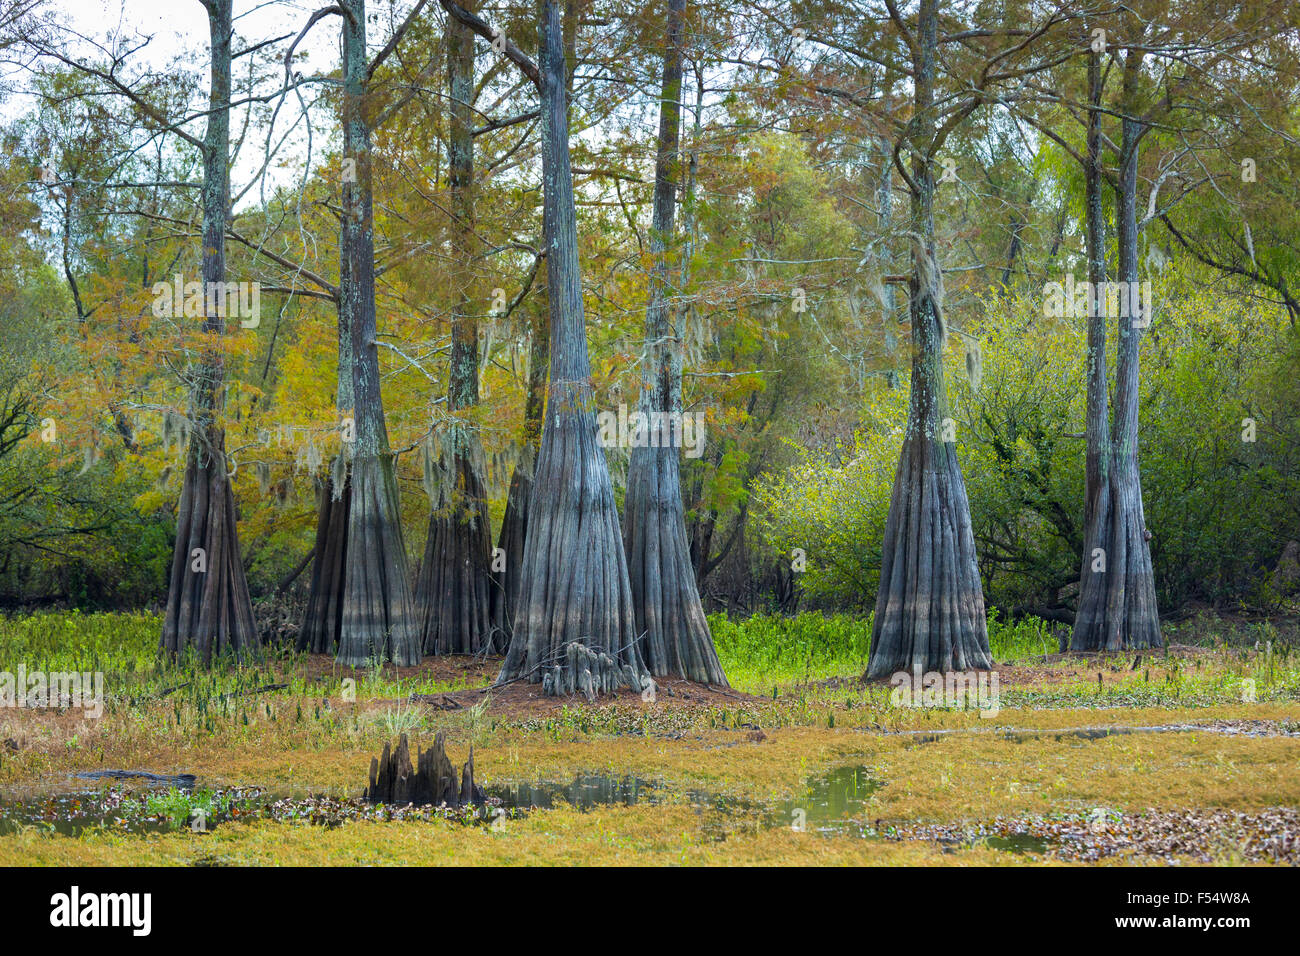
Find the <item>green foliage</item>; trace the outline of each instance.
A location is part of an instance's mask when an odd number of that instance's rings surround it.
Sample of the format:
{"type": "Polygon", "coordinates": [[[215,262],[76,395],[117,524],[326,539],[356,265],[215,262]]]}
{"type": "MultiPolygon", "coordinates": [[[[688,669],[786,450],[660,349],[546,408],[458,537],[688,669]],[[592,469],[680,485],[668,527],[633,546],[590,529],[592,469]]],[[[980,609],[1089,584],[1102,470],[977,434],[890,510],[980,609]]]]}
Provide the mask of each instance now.
{"type": "Polygon", "coordinates": [[[988,619],[988,634],[991,653],[996,662],[1006,662],[1032,656],[1056,653],[1059,649],[1058,641],[1052,634],[1048,623],[1040,618],[1028,616],[1014,620],[1004,621],[996,608],[989,611],[988,619]]]}
{"type": "MultiPolygon", "coordinates": [[[[719,89],[696,117],[687,80],[683,143],[696,160],[683,175],[678,234],[671,239],[684,368],[683,406],[708,420],[704,455],[681,463],[688,536],[712,595],[763,606],[799,548],[808,558],[796,581],[816,606],[867,612],[878,588],[879,552],[907,406],[905,337],[907,192],[889,164],[891,145],[856,106],[793,119],[788,96],[806,94],[798,71],[756,88],[719,89]]],[[[9,159],[0,164],[0,537],[0,606],[143,607],[162,599],[182,470],[160,423],[187,408],[181,372],[197,348],[184,323],[152,321],[149,290],[155,280],[196,270],[199,245],[167,223],[194,221],[191,149],[142,149],[153,135],[120,119],[100,82],[66,64],[35,64],[27,108],[1,129],[9,159]],[[46,188],[37,177],[46,157],[76,188],[46,188]],[[60,443],[42,444],[35,428],[47,415],[58,420],[60,443]]],[[[1247,123],[1214,116],[1199,148],[1185,149],[1188,130],[1156,126],[1143,153],[1142,185],[1196,182],[1142,231],[1144,271],[1168,257],[1174,265],[1157,282],[1157,319],[1143,344],[1141,465],[1160,599],[1166,609],[1190,600],[1275,607],[1295,601],[1294,587],[1271,572],[1288,540],[1300,539],[1300,341],[1258,297],[1295,287],[1294,136],[1286,84],[1257,80],[1247,123]],[[1246,184],[1237,167],[1243,155],[1258,159],[1259,181],[1246,184]],[[1246,417],[1258,421],[1258,442],[1237,439],[1246,417]]],[[[979,341],[984,365],[978,388],[964,381],[964,336],[952,335],[946,359],[948,390],[988,603],[1015,614],[1071,606],[1082,541],[1084,335],[1081,321],[1043,322],[1041,282],[1080,272],[1083,183],[1076,158],[1047,136],[1028,141],[1002,111],[988,108],[968,116],[944,143],[962,186],[941,178],[934,214],[951,326],[979,341]]],[[[223,343],[227,389],[223,412],[243,556],[253,597],[271,592],[312,546],[312,491],[337,444],[335,307],[327,299],[265,292],[266,323],[223,343]],[[260,437],[284,428],[308,436],[271,445],[260,437]]],[[[445,310],[461,278],[415,254],[446,242],[445,130],[419,99],[391,113],[375,136],[374,164],[385,414],[393,446],[411,452],[449,420],[428,398],[445,392],[445,310]],[[410,189],[413,170],[430,188],[410,189]]],[[[602,408],[636,401],[647,285],[649,166],[656,147],[640,112],[658,102],[612,94],[623,82],[579,85],[571,159],[583,176],[578,221],[594,388],[602,408]]],[[[512,127],[476,135],[476,228],[483,245],[468,292],[483,320],[480,408],[463,419],[482,432],[493,516],[499,516],[519,445],[532,318],[545,308],[534,249],[541,226],[535,168],[512,127]],[[496,288],[522,298],[509,316],[487,315],[496,288]]],[[[240,231],[312,275],[335,276],[338,263],[334,236],[341,156],[326,153],[313,167],[240,195],[240,231]]],[[[207,89],[201,52],[185,51],[148,88],[163,114],[189,115],[207,89]]],[[[265,256],[234,240],[227,247],[229,277],[298,286],[265,256]]],[[[403,522],[421,529],[429,508],[416,480],[420,454],[400,455],[403,522]]],[[[1078,150],[1084,131],[1066,103],[1036,105],[1037,121],[1078,150]]],[[[507,116],[522,92],[485,73],[478,107],[507,116]]],[[[660,49],[652,31],[629,37],[629,65],[660,49]]],[[[883,43],[872,25],[848,17],[835,34],[883,43]]],[[[1075,97],[1084,76],[1070,64],[1052,83],[1075,97]]],[[[418,17],[405,42],[423,43],[441,28],[418,17]]],[[[607,450],[618,496],[627,452],[607,450]]],[[[382,67],[379,85],[395,79],[397,56],[382,67]]],[[[1114,189],[1101,198],[1113,234],[1114,189]]],[[[840,78],[856,75],[848,54],[840,78]]]]}
{"type": "Polygon", "coordinates": [[[24,616],[0,616],[0,660],[11,665],[24,661],[28,668],[50,671],[65,671],[119,673],[143,672],[154,667],[162,623],[157,615],[143,612],[85,614],[75,610],[65,611],[43,611],[24,616]]]}
{"type": "Polygon", "coordinates": [[[204,822],[205,828],[213,824],[217,818],[226,816],[236,809],[252,812],[258,805],[256,801],[231,792],[215,792],[207,788],[197,788],[193,790],[181,790],[174,787],[164,792],[149,794],[145,801],[145,809],[148,814],[164,818],[177,828],[189,827],[197,816],[204,822]]]}
{"type": "Polygon", "coordinates": [[[796,616],[756,615],[737,622],[722,614],[710,615],[709,622],[722,666],[733,686],[751,693],[770,693],[774,684],[822,679],[865,671],[870,641],[871,621],[838,614],[803,613],[796,616]]]}
{"type": "MultiPolygon", "coordinates": [[[[1300,355],[1300,338],[1277,313],[1241,304],[1225,309],[1218,298],[1195,291],[1195,278],[1174,274],[1157,285],[1156,300],[1165,302],[1144,345],[1140,459],[1145,507],[1161,605],[1167,610],[1192,599],[1269,606],[1289,597],[1272,569],[1300,525],[1300,384],[1293,373],[1300,355]],[[1247,417],[1257,423],[1255,441],[1242,441],[1247,417]]],[[[1080,319],[1045,320],[1034,296],[987,298],[977,331],[983,367],[977,388],[966,379],[964,354],[950,344],[946,368],[958,453],[967,486],[980,566],[988,604],[1017,612],[1072,605],[1081,555],[1084,478],[1084,333],[1080,319]]],[[[803,453],[796,466],[763,475],[753,491],[755,525],[763,544],[786,560],[797,547],[807,554],[807,570],[797,580],[814,601],[831,606],[871,608],[878,585],[879,553],[907,410],[906,390],[880,387],[869,394],[853,448],[803,453]]]]}
{"type": "MultiPolygon", "coordinates": [[[[708,616],[719,657],[733,687],[750,693],[770,695],[776,685],[858,676],[865,672],[870,648],[872,617],[806,612],[792,616],[757,614],[739,621],[720,613],[708,616]]],[[[1047,622],[1033,616],[1007,621],[995,610],[989,613],[988,630],[992,654],[999,663],[1057,652],[1059,646],[1047,622]]]]}
{"type": "MultiPolygon", "coordinates": [[[[800,572],[799,583],[812,595],[848,607],[871,607],[879,583],[881,542],[888,512],[891,484],[902,437],[898,429],[874,429],[858,432],[854,446],[840,465],[805,454],[804,460],[783,472],[766,474],[754,488],[755,526],[761,538],[786,561],[792,561],[797,549],[804,552],[807,571],[800,572]]],[[[899,390],[881,397],[887,402],[905,398],[899,390]]]]}
{"type": "Polygon", "coordinates": [[[967,484],[978,559],[987,586],[986,599],[1004,608],[1057,606],[1061,590],[1076,583],[1082,544],[1082,504],[1084,492],[1085,336],[1081,320],[1045,320],[1037,297],[988,296],[982,303],[983,318],[977,330],[983,369],[977,387],[966,377],[962,363],[948,366],[958,450],[967,484]]]}
{"type": "Polygon", "coordinates": [[[408,734],[423,726],[425,713],[424,708],[417,704],[405,704],[399,701],[395,707],[390,707],[379,714],[377,718],[379,723],[388,735],[396,737],[402,734],[408,734]]]}
{"type": "Polygon", "coordinates": [[[166,514],[141,515],[134,501],[150,480],[133,463],[110,416],[95,398],[86,428],[95,438],[79,433],[61,403],[49,401],[60,389],[60,379],[78,360],[66,316],[73,311],[72,299],[55,269],[40,259],[40,247],[27,228],[38,207],[22,199],[22,180],[32,175],[25,162],[0,166],[0,301],[0,509],[0,606],[58,602],[84,608],[138,606],[158,595],[170,542],[171,524],[166,514]]]}
{"type": "Polygon", "coordinates": [[[1295,373],[1300,366],[1300,333],[1270,315],[1238,303],[1226,303],[1210,292],[1184,297],[1158,327],[1143,362],[1150,378],[1143,391],[1142,467],[1148,529],[1153,533],[1152,552],[1161,599],[1174,605],[1195,597],[1218,605],[1275,606],[1298,596],[1272,573],[1288,540],[1300,539],[1300,382],[1295,373]],[[1247,418],[1254,423],[1253,442],[1246,427],[1247,418]]]}

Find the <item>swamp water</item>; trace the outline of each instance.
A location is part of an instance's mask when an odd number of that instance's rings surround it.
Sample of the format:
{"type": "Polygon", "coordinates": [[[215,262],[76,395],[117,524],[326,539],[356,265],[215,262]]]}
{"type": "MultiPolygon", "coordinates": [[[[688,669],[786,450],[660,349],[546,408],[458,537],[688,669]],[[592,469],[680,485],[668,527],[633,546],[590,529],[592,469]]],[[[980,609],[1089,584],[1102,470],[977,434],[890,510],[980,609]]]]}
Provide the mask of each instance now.
{"type": "MultiPolygon", "coordinates": [[[[678,788],[669,782],[625,775],[580,774],[572,780],[486,785],[487,805],[456,810],[428,807],[388,807],[366,803],[360,796],[300,795],[270,792],[259,787],[203,788],[192,775],[162,775],[143,772],[101,771],[70,776],[53,792],[12,795],[0,792],[0,837],[34,827],[71,837],[98,830],[139,834],[157,834],[190,830],[202,833],[234,820],[259,818],[336,827],[348,820],[415,820],[439,818],[492,826],[533,811],[568,805],[584,813],[602,806],[686,805],[695,809],[713,839],[725,839],[727,831],[787,828],[831,837],[885,839],[872,823],[868,807],[871,796],[886,785],[869,766],[843,766],[805,780],[801,793],[768,803],[732,793],[678,788]],[[93,790],[84,787],[88,779],[102,784],[93,790]]],[[[1043,851],[1047,843],[1029,836],[987,837],[988,847],[1015,853],[1043,851]]]]}

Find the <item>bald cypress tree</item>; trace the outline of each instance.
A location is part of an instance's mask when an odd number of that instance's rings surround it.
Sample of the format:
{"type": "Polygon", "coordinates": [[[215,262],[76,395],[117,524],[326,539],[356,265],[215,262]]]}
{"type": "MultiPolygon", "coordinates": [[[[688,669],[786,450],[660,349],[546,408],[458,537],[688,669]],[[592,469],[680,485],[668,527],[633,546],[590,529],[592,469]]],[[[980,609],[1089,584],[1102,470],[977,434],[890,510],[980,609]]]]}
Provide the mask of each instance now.
{"type": "Polygon", "coordinates": [[[672,441],[672,423],[683,415],[681,313],[671,301],[670,263],[673,246],[677,187],[681,166],[679,154],[685,0],[668,0],[650,245],[653,261],[646,314],[639,407],[651,431],[646,442],[632,447],[622,523],[638,633],[647,667],[656,675],[675,674],[706,683],[726,685],[698,593],[685,528],[679,469],[679,448],[672,441]]]}
{"type": "Polygon", "coordinates": [[[894,480],[882,549],[882,570],[875,612],[867,678],[880,678],[899,671],[942,671],[992,667],[985,611],[966,490],[957,458],[942,369],[943,329],[941,271],[935,255],[933,158],[939,144],[935,99],[938,40],[938,0],[921,0],[911,43],[914,112],[906,135],[912,158],[910,177],[913,274],[910,281],[913,360],[908,418],[900,461],[894,480]]]}
{"type": "MultiPolygon", "coordinates": [[[[442,437],[437,487],[415,594],[421,618],[421,641],[424,654],[474,653],[491,644],[490,595],[492,581],[490,567],[491,541],[481,444],[475,427],[455,420],[442,437]]],[[[453,415],[478,405],[478,328],[471,292],[475,257],[473,111],[475,50],[473,32],[455,17],[447,17],[445,35],[448,70],[449,167],[452,273],[451,350],[447,408],[453,415]]]]}
{"type": "MultiPolygon", "coordinates": [[[[320,490],[314,558],[304,622],[297,641],[298,649],[318,653],[335,653],[342,624],[344,578],[347,564],[347,542],[351,492],[349,469],[352,443],[344,441],[320,490]]],[[[338,363],[336,397],[336,408],[341,418],[351,416],[354,405],[351,330],[351,324],[344,306],[349,300],[348,279],[345,271],[340,277],[338,315],[338,363]]]]}
{"type": "Polygon", "coordinates": [[[565,61],[561,9],[556,0],[543,0],[541,7],[540,74],[545,235],[551,341],[548,400],[529,511],[517,609],[511,644],[498,680],[521,679],[542,683],[549,692],[604,689],[622,685],[639,689],[648,677],[638,649],[635,615],[613,491],[603,453],[597,439],[579,267],[575,208],[569,151],[565,61]]]}
{"type": "Polygon", "coordinates": [[[509,647],[518,600],[529,507],[533,491],[535,463],[543,424],[549,364],[549,331],[546,307],[544,303],[531,321],[529,363],[520,456],[513,470],[498,540],[502,571],[494,574],[490,608],[494,650],[506,651],[509,647]]]}
{"type": "MultiPolygon", "coordinates": [[[[190,648],[207,663],[217,654],[244,657],[257,653],[258,639],[237,537],[235,505],[227,471],[224,430],[219,423],[225,374],[222,355],[215,347],[206,346],[202,355],[190,367],[190,434],[161,642],[161,652],[175,657],[190,648]]],[[[229,217],[229,166],[232,20],[231,0],[203,0],[209,19],[211,58],[209,105],[205,135],[202,144],[202,272],[204,295],[203,333],[210,336],[223,336],[227,320],[223,293],[226,276],[225,235],[229,217]]]]}
{"type": "MultiPolygon", "coordinates": [[[[1087,421],[1088,460],[1085,541],[1079,600],[1070,648],[1085,651],[1157,647],[1162,645],[1148,535],[1144,516],[1138,454],[1139,394],[1139,350],[1143,327],[1151,320],[1126,307],[1118,318],[1117,364],[1112,419],[1107,419],[1105,314],[1094,284],[1089,337],[1089,383],[1087,421]]],[[[1118,275],[1130,306],[1138,302],[1138,209],[1137,182],[1140,142],[1151,127],[1138,118],[1137,101],[1143,55],[1141,47],[1127,50],[1122,73],[1121,131],[1116,202],[1118,275]]],[[[1098,122],[1100,117],[1100,84],[1096,79],[1090,82],[1098,122]]],[[[1095,134],[1090,126],[1090,154],[1095,134]]]]}
{"type": "Polygon", "coordinates": [[[342,271],[347,275],[346,299],[342,305],[351,325],[355,425],[343,608],[337,659],[341,663],[360,665],[375,660],[389,660],[399,665],[417,664],[421,658],[418,624],[412,598],[408,562],[400,521],[399,498],[393,456],[389,445],[381,396],[376,326],[371,139],[365,96],[369,70],[366,54],[366,13],[364,0],[341,0],[343,27],[343,144],[345,161],[355,163],[355,175],[343,183],[342,271]]]}

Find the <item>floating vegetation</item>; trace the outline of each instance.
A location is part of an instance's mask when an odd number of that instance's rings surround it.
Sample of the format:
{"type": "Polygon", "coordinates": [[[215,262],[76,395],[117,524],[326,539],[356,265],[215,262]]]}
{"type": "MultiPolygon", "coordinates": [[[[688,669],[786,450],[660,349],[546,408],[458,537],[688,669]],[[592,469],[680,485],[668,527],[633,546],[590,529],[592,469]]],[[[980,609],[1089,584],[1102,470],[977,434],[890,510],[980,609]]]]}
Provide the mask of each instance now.
{"type": "Polygon", "coordinates": [[[254,816],[259,812],[264,791],[253,786],[216,790],[182,790],[178,788],[134,790],[121,786],[113,786],[98,790],[64,793],[17,800],[0,799],[0,836],[31,829],[75,837],[89,831],[116,831],[128,833],[159,833],[187,829],[197,832],[206,832],[225,822],[254,816]]]}
{"type": "Polygon", "coordinates": [[[1220,864],[1269,863],[1300,864],[1300,810],[1289,807],[1273,807],[1255,812],[1214,809],[1198,810],[1149,808],[1133,815],[1100,807],[1089,813],[1045,817],[999,818],[982,823],[902,824],[879,827],[878,834],[888,840],[932,840],[950,851],[984,845],[997,849],[1034,853],[1069,862],[1095,862],[1113,858],[1174,863],[1181,860],[1220,864]]]}

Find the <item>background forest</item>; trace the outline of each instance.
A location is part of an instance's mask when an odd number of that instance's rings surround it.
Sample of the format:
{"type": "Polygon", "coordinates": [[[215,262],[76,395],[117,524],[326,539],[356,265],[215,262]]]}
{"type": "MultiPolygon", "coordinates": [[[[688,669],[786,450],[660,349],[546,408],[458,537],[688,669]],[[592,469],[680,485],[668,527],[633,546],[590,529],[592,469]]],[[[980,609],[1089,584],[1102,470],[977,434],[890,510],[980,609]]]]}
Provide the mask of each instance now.
{"type": "MultiPolygon", "coordinates": [[[[733,614],[810,609],[870,612],[880,583],[881,544],[909,406],[907,189],[895,161],[892,122],[907,122],[912,84],[889,71],[887,12],[879,3],[727,3],[685,6],[681,152],[670,304],[682,318],[683,408],[705,422],[701,455],[680,460],[690,560],[705,609],[733,614]]],[[[192,411],[185,368],[208,341],[199,315],[160,309],[155,285],[200,274],[200,156],[175,130],[201,137],[208,94],[206,48],[159,50],[130,26],[92,32],[45,4],[0,1],[0,342],[0,606],[157,610],[165,604],[192,411]]],[[[1164,0],[1116,22],[1141,31],[1149,56],[1136,82],[1158,109],[1137,166],[1139,279],[1150,284],[1154,313],[1141,349],[1139,463],[1159,609],[1168,618],[1201,607],[1274,613],[1294,606],[1300,582],[1300,234],[1296,8],[1164,0]]],[[[547,310],[536,92],[492,42],[472,38],[467,102],[473,128],[472,255],[458,253],[454,160],[446,4],[370,1],[367,26],[372,56],[400,37],[369,75],[378,364],[411,575],[418,579],[429,521],[449,480],[443,444],[466,428],[479,438],[494,547],[516,467],[534,454],[547,310]],[[475,317],[477,403],[449,402],[457,314],[475,317]]],[[[934,216],[949,333],[942,359],[986,602],[1003,618],[1074,619],[1084,543],[1087,315],[1049,314],[1050,284],[1086,279],[1084,60],[1072,55],[1093,24],[1082,15],[1038,38],[1037,68],[982,98],[935,156],[934,216]]],[[[222,337],[225,446],[248,585],[264,636],[295,635],[309,583],[321,498],[340,447],[342,405],[337,391],[339,244],[345,185],[339,58],[286,49],[311,12],[293,8],[285,38],[234,32],[231,213],[226,242],[226,279],[260,285],[260,320],[222,337]]],[[[644,365],[664,6],[572,0],[563,11],[582,294],[597,409],[635,408],[644,365]]],[[[1125,96],[1118,51],[1101,53],[1101,136],[1118,143],[1125,96]]],[[[536,10],[509,3],[474,8],[530,57],[537,51],[536,10]]],[[[940,68],[961,92],[968,49],[940,11],[940,68]]],[[[1049,3],[979,3],[977,19],[1029,24],[1049,3]]],[[[1115,190],[1101,189],[1110,275],[1117,275],[1115,190]]],[[[623,507],[630,450],[605,448],[617,501],[623,507]]]]}

